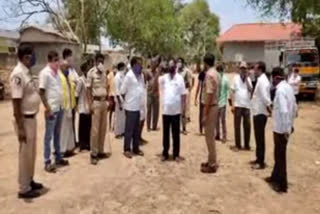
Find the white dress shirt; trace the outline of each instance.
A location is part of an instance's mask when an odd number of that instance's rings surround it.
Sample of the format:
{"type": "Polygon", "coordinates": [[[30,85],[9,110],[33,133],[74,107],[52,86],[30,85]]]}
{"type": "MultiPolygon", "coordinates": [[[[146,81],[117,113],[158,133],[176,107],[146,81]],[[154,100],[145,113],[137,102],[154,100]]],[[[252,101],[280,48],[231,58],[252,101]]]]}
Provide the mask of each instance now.
{"type": "Polygon", "coordinates": [[[271,105],[272,104],[271,100],[271,96],[270,92],[271,86],[269,81],[266,75],[263,73],[258,77],[256,86],[253,94],[252,101],[252,113],[254,116],[259,115],[268,115],[267,107],[271,105]]]}
{"type": "Polygon", "coordinates": [[[162,109],[162,114],[165,115],[178,115],[182,113],[182,95],[186,95],[186,90],[184,80],[182,76],[180,74],[176,73],[172,79],[170,74],[165,74],[159,78],[159,85],[161,93],[162,109]]]}
{"type": "MultiPolygon", "coordinates": [[[[114,79],[115,85],[115,94],[116,96],[120,96],[120,98],[123,102],[121,94],[121,89],[125,76],[125,72],[123,71],[117,71],[114,79]]],[[[116,102],[118,102],[118,99],[116,99],[116,102]]]]}
{"type": "Polygon", "coordinates": [[[76,89],[76,94],[79,100],[78,101],[78,110],[80,114],[89,114],[89,107],[87,95],[87,87],[86,89],[87,84],[87,80],[85,76],[83,74],[82,76],[78,78],[76,89]]]}
{"type": "MultiPolygon", "coordinates": [[[[237,107],[250,109],[251,105],[250,100],[251,94],[247,86],[247,83],[241,80],[240,74],[236,74],[236,75],[234,78],[233,84],[232,84],[231,88],[234,94],[234,106],[237,107]]],[[[249,83],[250,87],[252,87],[251,79],[248,76],[246,81],[250,82],[249,83]]]]}
{"type": "Polygon", "coordinates": [[[290,134],[294,124],[294,120],[296,116],[297,107],[293,89],[292,88],[286,81],[283,81],[278,84],[276,91],[274,102],[273,113],[273,130],[274,132],[279,134],[283,134],[287,133],[290,134]]]}
{"type": "Polygon", "coordinates": [[[294,94],[297,95],[299,94],[299,90],[301,81],[301,76],[297,74],[298,75],[292,74],[291,74],[288,80],[289,85],[290,84],[294,91],[294,94]]]}
{"type": "Polygon", "coordinates": [[[60,111],[60,109],[62,105],[62,100],[63,100],[61,80],[60,81],[59,70],[56,74],[49,66],[47,66],[42,70],[40,71],[39,80],[39,88],[45,90],[45,94],[47,99],[47,101],[51,109],[51,111],[56,112],[60,111]]]}
{"type": "Polygon", "coordinates": [[[145,86],[144,78],[142,74],[138,77],[136,76],[132,70],[130,70],[126,75],[124,78],[122,86],[120,91],[122,95],[125,95],[124,104],[124,109],[128,111],[140,111],[141,109],[141,105],[144,94],[145,86]]]}

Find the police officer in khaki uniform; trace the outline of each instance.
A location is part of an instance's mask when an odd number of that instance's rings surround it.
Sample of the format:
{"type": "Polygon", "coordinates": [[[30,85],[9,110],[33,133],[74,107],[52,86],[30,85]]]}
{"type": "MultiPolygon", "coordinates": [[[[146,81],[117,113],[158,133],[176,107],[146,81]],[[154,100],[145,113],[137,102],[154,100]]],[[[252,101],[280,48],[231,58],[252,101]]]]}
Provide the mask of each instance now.
{"type": "Polygon", "coordinates": [[[34,198],[40,196],[39,190],[43,188],[43,184],[37,183],[33,180],[35,168],[36,151],[37,125],[36,116],[39,110],[40,101],[41,101],[34,81],[33,81],[30,69],[35,63],[35,57],[33,47],[28,44],[21,44],[18,49],[18,57],[19,61],[10,76],[10,82],[14,112],[16,133],[17,133],[19,142],[19,161],[18,177],[19,189],[18,198],[34,198]]]}
{"type": "Polygon", "coordinates": [[[106,72],[104,66],[104,56],[101,54],[97,54],[95,58],[96,62],[96,66],[89,71],[87,75],[88,81],[88,87],[89,107],[91,111],[92,117],[91,137],[90,142],[91,146],[91,164],[96,165],[99,159],[108,158],[109,154],[104,153],[104,144],[106,132],[107,122],[107,114],[108,84],[106,72]]]}
{"type": "Polygon", "coordinates": [[[215,134],[218,115],[218,109],[220,81],[219,75],[214,67],[215,61],[215,57],[211,54],[207,54],[204,59],[204,63],[207,71],[205,79],[205,83],[202,97],[205,104],[204,108],[203,123],[205,127],[205,139],[207,144],[208,152],[208,162],[201,164],[201,172],[206,173],[214,173],[217,171],[218,167],[216,153],[215,134]]]}

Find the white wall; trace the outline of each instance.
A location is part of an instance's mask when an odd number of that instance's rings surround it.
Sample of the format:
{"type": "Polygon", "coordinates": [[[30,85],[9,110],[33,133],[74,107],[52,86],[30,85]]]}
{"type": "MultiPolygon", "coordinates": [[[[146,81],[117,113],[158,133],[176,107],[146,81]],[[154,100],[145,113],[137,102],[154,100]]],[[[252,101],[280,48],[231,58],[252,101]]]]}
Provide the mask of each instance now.
{"type": "Polygon", "coordinates": [[[264,61],[264,42],[245,42],[241,43],[237,42],[234,42],[230,43],[225,43],[223,47],[223,58],[224,62],[232,62],[239,61],[239,59],[243,60],[247,62],[251,62],[264,61]]]}

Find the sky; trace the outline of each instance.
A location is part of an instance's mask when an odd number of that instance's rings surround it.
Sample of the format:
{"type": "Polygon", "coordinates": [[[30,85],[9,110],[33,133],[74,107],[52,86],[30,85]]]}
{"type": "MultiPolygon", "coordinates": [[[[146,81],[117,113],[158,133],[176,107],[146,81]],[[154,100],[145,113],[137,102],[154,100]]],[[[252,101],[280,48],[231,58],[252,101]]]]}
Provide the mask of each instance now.
{"type": "MultiPolygon", "coordinates": [[[[211,11],[218,15],[220,17],[221,33],[222,33],[229,29],[232,25],[244,23],[260,22],[265,21],[255,10],[251,8],[246,5],[246,0],[207,0],[210,6],[211,11]]],[[[17,29],[20,24],[18,20],[3,21],[2,22],[0,18],[0,29],[17,29]]],[[[35,22],[42,23],[43,20],[45,20],[44,16],[40,16],[34,17],[32,20],[33,24],[35,22]]],[[[4,2],[3,0],[0,0],[0,8],[3,8],[4,2]]],[[[187,3],[193,0],[185,0],[187,3]]]]}

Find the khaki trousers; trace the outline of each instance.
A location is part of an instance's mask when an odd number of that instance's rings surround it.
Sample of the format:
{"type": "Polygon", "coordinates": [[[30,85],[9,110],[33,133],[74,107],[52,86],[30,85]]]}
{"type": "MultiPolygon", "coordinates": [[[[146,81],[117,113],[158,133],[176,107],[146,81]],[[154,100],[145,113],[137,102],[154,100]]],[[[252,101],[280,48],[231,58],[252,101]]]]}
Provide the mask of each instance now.
{"type": "Polygon", "coordinates": [[[91,133],[90,145],[91,151],[91,156],[93,157],[97,157],[97,155],[104,152],[104,144],[107,126],[107,102],[105,101],[94,101],[93,106],[92,122],[91,133]]]}
{"type": "Polygon", "coordinates": [[[213,106],[209,108],[211,109],[210,110],[209,114],[207,119],[206,117],[205,132],[205,137],[207,145],[208,151],[208,160],[209,166],[213,166],[217,164],[215,137],[216,128],[218,115],[218,110],[219,110],[218,106],[213,106]]]}
{"type": "Polygon", "coordinates": [[[35,169],[36,149],[37,127],[37,122],[35,118],[31,118],[29,119],[25,118],[24,121],[24,126],[26,134],[26,142],[18,142],[20,143],[19,152],[18,174],[19,192],[21,193],[25,193],[32,189],[31,188],[30,184],[33,179],[35,169]]]}

